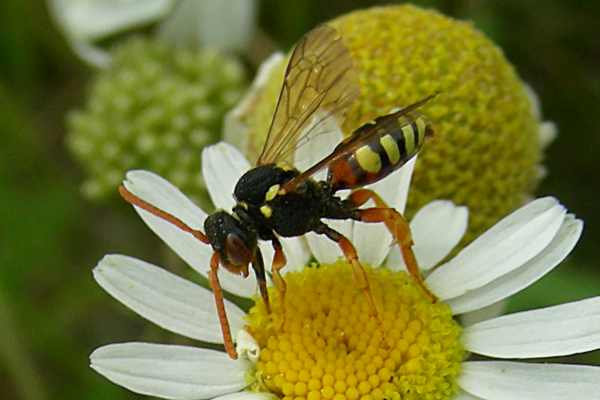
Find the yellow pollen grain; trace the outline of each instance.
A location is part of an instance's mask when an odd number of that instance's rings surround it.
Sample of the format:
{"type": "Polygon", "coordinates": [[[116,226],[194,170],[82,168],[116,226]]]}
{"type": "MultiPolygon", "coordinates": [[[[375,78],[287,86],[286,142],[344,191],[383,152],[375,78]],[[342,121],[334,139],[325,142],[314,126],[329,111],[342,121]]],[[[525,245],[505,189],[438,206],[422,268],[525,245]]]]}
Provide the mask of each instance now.
{"type": "Polygon", "coordinates": [[[250,378],[252,390],[271,392],[280,398],[301,399],[408,399],[439,400],[451,399],[458,392],[457,379],[465,352],[460,343],[460,328],[453,320],[449,307],[442,303],[431,304],[404,272],[393,272],[386,269],[367,269],[372,292],[380,314],[381,323],[369,315],[369,303],[355,283],[351,268],[347,263],[341,262],[308,268],[286,274],[285,319],[279,291],[269,288],[272,312],[268,314],[262,300],[257,296],[255,306],[249,311],[246,328],[260,345],[261,353],[250,378]]]}

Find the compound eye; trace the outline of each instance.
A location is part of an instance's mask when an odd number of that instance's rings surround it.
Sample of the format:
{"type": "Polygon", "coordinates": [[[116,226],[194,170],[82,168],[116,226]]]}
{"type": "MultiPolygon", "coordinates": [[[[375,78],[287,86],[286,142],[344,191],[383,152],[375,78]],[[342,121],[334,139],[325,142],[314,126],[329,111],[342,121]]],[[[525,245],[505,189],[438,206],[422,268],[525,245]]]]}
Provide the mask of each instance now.
{"type": "Polygon", "coordinates": [[[237,235],[231,233],[227,235],[225,243],[225,249],[227,258],[230,263],[236,266],[246,266],[251,262],[252,258],[252,253],[244,241],[237,235]]]}

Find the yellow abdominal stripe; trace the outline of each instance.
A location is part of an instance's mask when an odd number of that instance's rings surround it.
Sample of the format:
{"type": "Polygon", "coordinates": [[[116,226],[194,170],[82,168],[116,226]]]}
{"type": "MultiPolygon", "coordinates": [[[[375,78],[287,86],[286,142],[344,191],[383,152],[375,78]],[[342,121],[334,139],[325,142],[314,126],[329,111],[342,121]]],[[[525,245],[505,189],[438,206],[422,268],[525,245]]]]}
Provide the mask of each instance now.
{"type": "Polygon", "coordinates": [[[365,145],[357,150],[355,154],[356,159],[360,167],[367,172],[372,173],[377,173],[381,168],[381,160],[378,154],[369,147],[370,146],[365,145]]]}
{"type": "Polygon", "coordinates": [[[391,135],[388,134],[380,138],[380,143],[385,151],[391,163],[394,164],[398,163],[400,159],[400,152],[397,144],[391,135]]]}
{"type": "Polygon", "coordinates": [[[407,124],[401,128],[402,130],[405,141],[405,144],[406,154],[412,154],[415,148],[415,145],[413,129],[411,124],[407,124]]]}
{"type": "Polygon", "coordinates": [[[420,141],[422,141],[424,137],[426,129],[426,123],[424,119],[425,118],[420,117],[416,119],[416,124],[418,131],[419,142],[420,141]]]}

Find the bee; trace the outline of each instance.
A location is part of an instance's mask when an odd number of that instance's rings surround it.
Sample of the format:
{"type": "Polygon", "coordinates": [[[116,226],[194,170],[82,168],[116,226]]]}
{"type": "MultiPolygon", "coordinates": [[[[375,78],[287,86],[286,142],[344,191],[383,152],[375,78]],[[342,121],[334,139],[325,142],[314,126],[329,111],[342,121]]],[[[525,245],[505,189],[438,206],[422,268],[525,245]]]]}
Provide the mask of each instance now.
{"type": "Polygon", "coordinates": [[[434,95],[378,118],[358,128],[323,159],[302,172],[283,163],[298,146],[308,141],[331,123],[342,126],[352,104],[359,96],[358,80],[349,51],[344,45],[338,32],[328,25],[321,25],[304,35],[292,51],[286,70],[282,87],[265,143],[254,167],[240,178],[234,189],[236,204],[230,212],[218,210],[206,218],[203,232],[193,229],[174,216],[146,202],[122,186],[118,189],[125,200],[171,223],[213,248],[210,264],[209,281],[213,291],[226,351],[231,358],[237,358],[226,314],[218,273],[220,266],[234,274],[248,277],[250,264],[256,277],[260,294],[268,311],[270,307],[263,257],[257,244],[259,240],[271,242],[274,252],[271,268],[273,282],[283,299],[287,286],[281,272],[287,261],[278,237],[297,237],[312,231],[336,242],[352,269],[356,284],[366,295],[373,314],[377,313],[366,273],[350,240],[324,223],[323,219],[353,220],[368,223],[384,223],[395,241],[399,245],[409,273],[433,302],[436,298],[428,291],[420,274],[414,254],[409,226],[401,214],[386,204],[378,194],[364,186],[378,181],[398,169],[417,154],[427,137],[433,134],[431,126],[416,110],[430,100],[434,95]],[[316,181],[314,174],[327,169],[327,180],[316,181]],[[346,189],[353,190],[346,198],[336,197],[337,192],[346,189]],[[362,208],[370,199],[376,207],[362,208]]]}

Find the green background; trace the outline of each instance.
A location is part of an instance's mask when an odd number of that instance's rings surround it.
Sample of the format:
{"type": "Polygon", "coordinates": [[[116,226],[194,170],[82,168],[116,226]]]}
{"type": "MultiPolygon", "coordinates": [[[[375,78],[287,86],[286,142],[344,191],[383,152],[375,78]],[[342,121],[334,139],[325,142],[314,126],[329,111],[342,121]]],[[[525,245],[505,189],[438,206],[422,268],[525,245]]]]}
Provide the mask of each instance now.
{"type": "MultiPolygon", "coordinates": [[[[125,253],[161,264],[171,255],[162,253],[157,241],[125,204],[92,204],[79,195],[80,172],[64,147],[64,112],[82,103],[86,87],[93,73],[73,55],[60,33],[54,28],[42,1],[3,0],[0,4],[0,388],[3,399],[131,399],[141,397],[115,386],[88,368],[88,354],[101,344],[129,340],[184,341],[146,323],[104,293],[92,279],[91,270],[104,253],[125,253]]],[[[546,153],[548,173],[537,194],[552,194],[586,222],[583,237],[570,258],[550,275],[510,300],[511,311],[560,303],[600,294],[600,269],[596,260],[600,254],[600,211],[597,188],[598,176],[597,150],[600,146],[600,47],[597,30],[600,25],[600,3],[584,1],[500,1],[451,0],[413,2],[419,5],[435,8],[455,18],[470,20],[491,37],[541,98],[544,117],[558,124],[559,136],[546,153]]],[[[384,3],[375,1],[293,1],[263,0],[260,4],[259,27],[280,46],[286,49],[304,32],[320,22],[354,9],[384,3]]],[[[583,362],[600,365],[600,351],[568,358],[567,362],[583,362]]]]}

